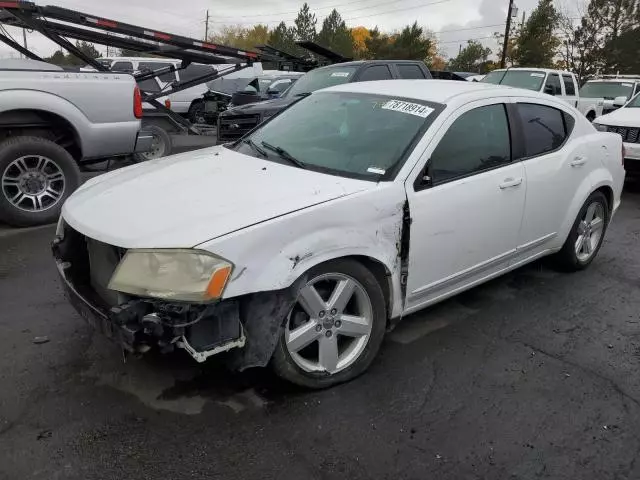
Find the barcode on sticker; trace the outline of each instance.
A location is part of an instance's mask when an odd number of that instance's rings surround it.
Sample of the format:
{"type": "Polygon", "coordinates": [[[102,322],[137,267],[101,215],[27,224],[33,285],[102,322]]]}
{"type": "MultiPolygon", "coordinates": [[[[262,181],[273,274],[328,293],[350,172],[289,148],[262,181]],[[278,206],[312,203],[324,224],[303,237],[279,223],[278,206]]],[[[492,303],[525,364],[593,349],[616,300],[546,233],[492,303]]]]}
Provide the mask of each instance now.
{"type": "Polygon", "coordinates": [[[374,167],[369,167],[367,170],[368,173],[372,173],[380,175],[384,175],[386,172],[386,170],[374,167]]]}
{"type": "Polygon", "coordinates": [[[331,75],[331,77],[349,77],[350,73],[351,72],[333,72],[331,75]]]}
{"type": "Polygon", "coordinates": [[[397,100],[391,100],[382,105],[382,109],[395,111],[409,114],[418,116],[424,118],[428,117],[435,109],[419,104],[397,100]]]}

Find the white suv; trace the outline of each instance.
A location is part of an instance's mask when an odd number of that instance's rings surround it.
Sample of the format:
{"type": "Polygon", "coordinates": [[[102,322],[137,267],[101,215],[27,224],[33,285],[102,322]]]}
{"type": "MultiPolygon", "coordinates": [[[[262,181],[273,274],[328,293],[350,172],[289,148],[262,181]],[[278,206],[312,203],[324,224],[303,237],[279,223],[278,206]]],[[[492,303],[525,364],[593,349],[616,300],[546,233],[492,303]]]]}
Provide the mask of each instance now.
{"type": "Polygon", "coordinates": [[[579,95],[580,96],[578,109],[589,119],[593,121],[594,119],[612,112],[624,105],[634,96],[640,93],[640,76],[608,76],[606,75],[601,78],[590,80],[585,83],[580,90],[579,95]]]}
{"type": "Polygon", "coordinates": [[[578,104],[578,83],[574,74],[568,71],[564,71],[540,68],[509,68],[505,69],[495,70],[486,75],[481,82],[508,86],[526,89],[555,96],[563,100],[575,108],[578,104]]]}
{"type": "Polygon", "coordinates": [[[599,117],[594,123],[597,130],[608,132],[617,133],[622,136],[625,152],[625,169],[629,175],[636,175],[640,174],[640,92],[634,98],[621,108],[611,113],[599,117]]]}

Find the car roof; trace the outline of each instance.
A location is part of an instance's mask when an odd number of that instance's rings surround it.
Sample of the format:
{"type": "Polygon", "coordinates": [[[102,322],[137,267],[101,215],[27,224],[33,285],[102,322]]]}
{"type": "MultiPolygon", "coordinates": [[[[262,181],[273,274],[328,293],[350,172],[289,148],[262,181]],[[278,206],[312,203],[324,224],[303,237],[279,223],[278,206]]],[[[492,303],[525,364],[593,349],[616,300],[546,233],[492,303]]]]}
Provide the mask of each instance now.
{"type": "MultiPolygon", "coordinates": [[[[477,94],[484,97],[491,96],[509,96],[505,89],[509,87],[487,83],[450,80],[437,80],[425,79],[423,80],[385,80],[365,82],[355,82],[343,84],[325,89],[322,91],[333,91],[383,95],[414,99],[438,103],[446,103],[454,97],[467,94],[477,94]]],[[[518,90],[518,95],[529,91],[518,90]]]]}
{"type": "Polygon", "coordinates": [[[337,63],[317,68],[315,70],[335,68],[348,67],[355,67],[370,64],[387,64],[404,63],[419,64],[424,62],[416,60],[357,60],[353,61],[337,63]]]}
{"type": "Polygon", "coordinates": [[[564,70],[552,69],[544,68],[530,67],[532,68],[526,67],[514,67],[506,69],[497,69],[488,73],[497,72],[503,72],[508,70],[511,71],[529,71],[549,73],[555,73],[572,74],[572,72],[564,70]]]}

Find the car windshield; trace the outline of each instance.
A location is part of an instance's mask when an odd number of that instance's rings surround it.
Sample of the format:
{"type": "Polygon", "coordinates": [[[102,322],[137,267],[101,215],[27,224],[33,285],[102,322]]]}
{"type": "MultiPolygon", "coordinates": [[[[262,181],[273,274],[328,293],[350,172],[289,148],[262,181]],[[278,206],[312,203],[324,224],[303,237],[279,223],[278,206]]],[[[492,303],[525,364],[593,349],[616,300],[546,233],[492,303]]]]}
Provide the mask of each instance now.
{"type": "Polygon", "coordinates": [[[580,90],[580,97],[587,98],[602,98],[606,100],[613,100],[618,97],[624,96],[629,99],[633,90],[633,83],[623,82],[587,82],[580,90]]]}
{"type": "Polygon", "coordinates": [[[640,108],[640,94],[637,94],[626,106],[626,108],[640,108]]]}
{"type": "Polygon", "coordinates": [[[498,84],[536,91],[540,90],[546,74],[544,72],[524,70],[505,70],[501,71],[495,71],[488,74],[480,81],[486,83],[498,84]]]}
{"type": "Polygon", "coordinates": [[[407,100],[402,98],[368,94],[340,92],[319,92],[296,103],[243,139],[227,147],[245,154],[302,168],[348,177],[376,181],[392,179],[419,137],[419,133],[428,126],[442,109],[443,105],[416,100],[407,100]]]}
{"type": "Polygon", "coordinates": [[[341,67],[336,67],[319,69],[310,71],[299,79],[286,94],[287,97],[299,96],[311,93],[319,89],[350,82],[356,70],[356,67],[345,66],[341,67]]]}

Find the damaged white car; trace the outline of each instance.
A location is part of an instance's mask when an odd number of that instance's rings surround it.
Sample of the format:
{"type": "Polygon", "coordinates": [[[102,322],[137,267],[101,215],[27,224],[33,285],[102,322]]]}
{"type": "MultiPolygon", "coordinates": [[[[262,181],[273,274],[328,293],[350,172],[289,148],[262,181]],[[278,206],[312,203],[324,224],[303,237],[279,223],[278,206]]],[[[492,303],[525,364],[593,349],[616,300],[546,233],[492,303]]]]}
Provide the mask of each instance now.
{"type": "Polygon", "coordinates": [[[223,360],[233,369],[271,365],[278,375],[305,387],[322,388],[352,379],[369,368],[389,327],[404,316],[545,255],[556,253],[561,264],[573,270],[587,267],[599,250],[608,224],[618,206],[624,177],[621,136],[597,132],[578,111],[557,99],[533,92],[468,82],[398,81],[347,84],[310,94],[235,143],[140,164],[93,179],[71,196],[64,206],[53,248],[65,289],[76,309],[90,322],[130,352],[184,349],[199,362],[224,351],[223,360]]]}

